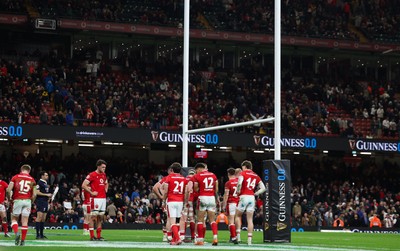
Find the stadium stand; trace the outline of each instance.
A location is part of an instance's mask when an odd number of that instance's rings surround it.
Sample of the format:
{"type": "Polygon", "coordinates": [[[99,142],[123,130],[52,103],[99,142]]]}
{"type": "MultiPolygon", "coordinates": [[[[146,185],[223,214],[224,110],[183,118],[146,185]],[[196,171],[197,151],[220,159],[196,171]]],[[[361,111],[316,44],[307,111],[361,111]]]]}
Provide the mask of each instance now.
{"type": "MultiPolygon", "coordinates": [[[[132,63],[127,72],[112,71],[106,67],[109,62],[103,61],[85,62],[82,67],[80,59],[52,58],[41,58],[38,68],[28,68],[20,63],[20,58],[9,60],[5,54],[0,61],[0,82],[1,86],[0,121],[19,124],[28,123],[67,126],[95,126],[164,129],[180,129],[182,93],[179,76],[182,67],[178,61],[161,57],[154,65],[149,65],[137,58],[129,59],[132,63]],[[93,72],[93,65],[99,69],[93,72]]],[[[305,76],[286,73],[283,79],[283,134],[294,135],[398,138],[400,127],[399,114],[398,87],[390,83],[380,83],[369,80],[359,81],[321,76],[305,76]]],[[[344,220],[345,226],[368,226],[369,219],[375,212],[387,226],[399,225],[400,200],[398,176],[395,171],[399,166],[388,161],[380,168],[374,163],[363,163],[358,166],[350,166],[346,163],[321,160],[302,159],[293,162],[293,169],[306,170],[292,185],[293,225],[310,226],[334,225],[335,217],[344,220]],[[320,168],[331,175],[320,176],[320,168]],[[377,176],[381,177],[380,181],[373,179],[377,176]]],[[[283,34],[355,40],[361,39],[348,25],[353,24],[369,39],[386,42],[397,42],[397,16],[391,11],[396,9],[392,0],[380,5],[370,1],[353,1],[339,6],[336,1],[292,1],[294,5],[283,7],[283,34]]],[[[252,115],[267,116],[273,112],[271,79],[252,74],[256,69],[241,69],[225,78],[218,77],[208,82],[202,81],[198,73],[192,72],[190,88],[191,95],[190,128],[196,128],[250,120],[252,115]]],[[[112,1],[21,1],[1,1],[0,9],[11,12],[25,12],[43,17],[62,16],[79,19],[177,26],[182,23],[182,7],[174,1],[132,1],[128,0],[112,1]]],[[[128,177],[111,170],[109,174],[111,187],[108,196],[114,203],[118,210],[116,219],[108,218],[110,223],[161,222],[163,213],[160,202],[151,193],[151,187],[158,179],[165,167],[155,167],[148,163],[140,163],[117,159],[111,161],[116,168],[127,170],[128,177]],[[131,198],[135,191],[140,197],[131,198]]],[[[77,222],[82,220],[78,187],[93,162],[89,156],[72,156],[62,159],[47,152],[30,157],[29,161],[35,168],[35,176],[41,170],[51,170],[51,184],[62,184],[58,202],[53,205],[48,214],[48,221],[63,222],[77,222]],[[63,201],[71,201],[73,208],[65,211],[63,201]]],[[[231,1],[222,2],[208,1],[194,2],[192,25],[196,27],[219,30],[266,32],[272,32],[271,2],[265,1],[231,1]],[[256,23],[253,18],[263,20],[256,23]]],[[[2,175],[8,180],[16,167],[25,157],[13,152],[12,159],[7,161],[5,153],[1,157],[3,165],[2,175]]],[[[249,127],[234,129],[243,132],[273,133],[272,125],[265,124],[260,128],[249,127]]],[[[262,222],[262,212],[260,207],[256,214],[256,222],[262,222]]],[[[214,163],[225,167],[224,163],[214,163]]]]}

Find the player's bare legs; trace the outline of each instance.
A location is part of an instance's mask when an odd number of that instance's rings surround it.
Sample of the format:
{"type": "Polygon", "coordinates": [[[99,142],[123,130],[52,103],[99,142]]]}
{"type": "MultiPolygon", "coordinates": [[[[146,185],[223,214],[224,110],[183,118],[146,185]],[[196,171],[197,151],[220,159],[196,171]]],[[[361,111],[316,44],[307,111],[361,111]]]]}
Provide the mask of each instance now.
{"type": "Polygon", "coordinates": [[[12,215],[11,218],[11,226],[15,235],[16,239],[16,245],[19,245],[19,241],[20,239],[18,231],[18,223],[19,215],[12,215]]]}
{"type": "Polygon", "coordinates": [[[97,234],[97,240],[104,241],[105,239],[101,236],[102,228],[102,224],[104,217],[104,212],[100,212],[98,216],[97,214],[97,220],[96,218],[97,226],[96,232],[97,234]]]}
{"type": "Polygon", "coordinates": [[[25,241],[28,229],[28,225],[29,215],[28,216],[24,215],[21,215],[21,234],[19,234],[18,229],[18,223],[19,215],[12,215],[12,223],[11,225],[15,235],[15,245],[19,245],[23,246],[25,245],[25,241]]]}
{"type": "Polygon", "coordinates": [[[248,245],[252,245],[252,238],[254,227],[253,220],[253,216],[254,212],[252,211],[248,211],[250,212],[246,212],[247,223],[248,235],[248,245]]]}
{"type": "Polygon", "coordinates": [[[229,212],[228,217],[228,227],[230,232],[231,240],[234,244],[238,244],[237,237],[235,222],[235,214],[231,213],[228,209],[229,212]]]}
{"type": "MultiPolygon", "coordinates": [[[[89,213],[85,213],[84,217],[84,221],[83,226],[84,224],[84,230],[83,235],[89,235],[89,227],[91,220],[91,215],[89,213]]],[[[93,228],[93,223],[92,226],[93,228]]]]}
{"type": "Polygon", "coordinates": [[[241,240],[240,236],[241,230],[242,218],[243,212],[242,212],[238,210],[236,210],[235,219],[236,235],[237,241],[240,242],[241,240]]]}
{"type": "Polygon", "coordinates": [[[204,245],[204,237],[205,221],[206,211],[198,211],[197,216],[197,231],[198,237],[196,241],[195,245],[204,245]]]}
{"type": "Polygon", "coordinates": [[[218,243],[218,227],[216,221],[215,222],[216,217],[216,213],[213,211],[208,210],[207,213],[208,217],[211,227],[213,235],[213,241],[212,245],[217,245],[218,243]]]}
{"type": "Polygon", "coordinates": [[[187,222],[188,218],[186,214],[187,213],[182,213],[182,215],[179,222],[179,233],[181,241],[183,241],[185,239],[186,227],[187,222]]]}
{"type": "Polygon", "coordinates": [[[89,220],[89,228],[90,240],[93,241],[94,241],[98,239],[94,236],[94,227],[96,223],[97,219],[97,216],[95,215],[90,215],[89,220]]]}
{"type": "Polygon", "coordinates": [[[4,205],[0,204],[0,215],[2,222],[2,227],[4,232],[4,236],[6,237],[10,237],[9,233],[8,235],[8,230],[7,217],[5,207],[4,205]],[[1,210],[2,207],[4,207],[4,210],[1,210]]]}

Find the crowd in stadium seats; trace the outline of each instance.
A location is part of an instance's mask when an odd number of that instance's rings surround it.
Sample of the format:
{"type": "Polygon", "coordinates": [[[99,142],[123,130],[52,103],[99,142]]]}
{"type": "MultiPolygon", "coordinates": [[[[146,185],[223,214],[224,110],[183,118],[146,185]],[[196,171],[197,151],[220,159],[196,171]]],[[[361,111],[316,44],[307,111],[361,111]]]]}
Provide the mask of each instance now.
{"type": "Polygon", "coordinates": [[[25,9],[24,2],[23,0],[6,0],[0,2],[0,11],[3,11],[17,13],[24,12],[25,9]]]}
{"type": "MultiPolygon", "coordinates": [[[[124,22],[181,27],[183,22],[183,2],[174,0],[160,1],[121,0],[116,3],[105,0],[88,2],[82,1],[52,1],[32,0],[32,4],[43,17],[65,17],[89,20],[124,22]]],[[[264,1],[253,0],[249,1],[192,1],[191,6],[192,27],[245,32],[273,33],[273,1],[264,1]]],[[[284,34],[341,39],[357,39],[356,34],[351,32],[347,27],[351,9],[348,3],[340,4],[335,1],[330,2],[300,1],[283,2],[282,27],[284,34]]]]}
{"type": "MultiPolygon", "coordinates": [[[[154,64],[147,63],[138,58],[131,58],[130,67],[124,72],[113,72],[105,61],[84,61],[60,59],[57,63],[42,61],[36,66],[27,66],[15,61],[0,60],[1,101],[0,114],[1,121],[21,124],[30,123],[53,125],[88,126],[123,127],[138,127],[154,129],[179,129],[181,124],[182,104],[181,65],[178,61],[160,57],[154,64]],[[87,68],[93,69],[95,64],[96,72],[87,68]]],[[[360,137],[391,138],[399,135],[399,114],[400,104],[396,98],[397,87],[390,84],[371,82],[347,82],[339,79],[333,84],[329,78],[295,76],[291,70],[284,74],[282,84],[282,130],[285,135],[307,135],[360,137]]],[[[257,77],[259,72],[251,67],[244,75],[235,74],[204,80],[198,71],[191,71],[190,79],[189,128],[199,128],[268,117],[273,115],[273,84],[269,77],[257,77]]],[[[238,132],[267,134],[273,132],[273,124],[267,124],[234,128],[238,132]]]]}
{"type": "Polygon", "coordinates": [[[399,30],[399,16],[395,11],[396,5],[396,1],[358,1],[359,3],[353,7],[353,14],[356,28],[358,28],[369,38],[380,42],[397,43],[400,41],[399,30]],[[366,13],[370,13],[367,16],[366,13]]]}
{"type": "MultiPolygon", "coordinates": [[[[314,160],[308,157],[302,156],[292,159],[292,177],[297,177],[292,182],[291,202],[292,206],[293,226],[336,226],[342,220],[345,227],[354,226],[369,226],[371,217],[375,214],[380,218],[383,227],[400,227],[400,202],[398,166],[388,161],[380,165],[367,160],[356,165],[337,160],[330,159],[314,160]]],[[[144,162],[122,158],[111,159],[106,170],[110,186],[108,197],[107,221],[111,223],[159,223],[165,221],[161,203],[151,191],[153,186],[166,172],[166,166],[157,166],[144,162]]],[[[94,171],[95,158],[82,154],[68,156],[62,159],[55,154],[45,152],[26,157],[21,153],[15,153],[10,157],[3,153],[0,158],[4,164],[0,171],[3,180],[9,181],[10,177],[17,172],[20,163],[29,163],[33,167],[32,176],[36,178],[41,170],[49,171],[49,184],[53,185],[58,184],[60,188],[56,201],[49,210],[47,222],[81,222],[83,217],[81,205],[80,186],[87,173],[94,171]]],[[[209,167],[218,175],[220,183],[220,191],[225,191],[221,188],[227,179],[225,171],[229,166],[235,166],[238,164],[217,163],[209,163],[209,167]]],[[[255,223],[261,226],[263,218],[262,202],[260,197],[257,203],[258,207],[255,217],[255,223]]],[[[256,167],[255,171],[261,173],[261,162],[255,161],[256,167]]],[[[32,220],[35,216],[35,209],[33,209],[32,220]]]]}
{"type": "MultiPolygon", "coordinates": [[[[282,34],[289,35],[338,39],[359,40],[361,35],[371,40],[388,43],[394,43],[399,41],[399,16],[395,13],[397,1],[305,1],[297,0],[295,1],[282,1],[282,34]]],[[[108,1],[110,0],[90,1],[65,0],[61,1],[33,0],[26,1],[3,1],[0,5],[0,10],[12,12],[37,12],[41,17],[50,18],[68,18],[90,20],[136,23],[154,25],[164,25],[176,27],[182,27],[183,19],[183,2],[172,0],[156,1],[130,0],[108,1]]],[[[222,1],[191,1],[191,27],[216,30],[226,30],[242,32],[252,32],[273,33],[274,11],[273,1],[266,1],[252,0],[248,1],[232,0],[222,1]]]]}
{"type": "MultiPolygon", "coordinates": [[[[321,37],[325,38],[359,40],[359,35],[347,26],[351,24],[369,39],[385,42],[398,42],[398,17],[393,11],[396,5],[396,1],[302,1],[282,1],[282,33],[288,35],[298,35],[310,37],[321,37]]],[[[105,0],[88,2],[82,1],[52,1],[32,0],[31,5],[44,17],[57,17],[76,18],[90,20],[124,22],[181,27],[183,22],[183,3],[171,0],[163,1],[145,1],[121,0],[116,3],[105,0]]],[[[191,12],[191,27],[244,32],[252,32],[273,33],[274,11],[273,1],[261,1],[257,0],[245,1],[233,0],[229,1],[192,1],[191,12]]],[[[13,5],[11,0],[7,9],[17,10],[22,3],[13,5]]]]}

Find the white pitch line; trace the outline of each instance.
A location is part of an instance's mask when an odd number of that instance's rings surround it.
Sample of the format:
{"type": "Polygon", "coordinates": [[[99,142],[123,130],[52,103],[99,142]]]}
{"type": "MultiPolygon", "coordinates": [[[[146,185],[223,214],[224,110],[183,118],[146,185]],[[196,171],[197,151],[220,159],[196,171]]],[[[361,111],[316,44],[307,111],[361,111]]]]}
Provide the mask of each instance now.
{"type": "MultiPolygon", "coordinates": [[[[139,248],[146,249],[144,248],[165,249],[186,249],[201,250],[213,248],[210,243],[203,246],[196,246],[192,244],[186,243],[179,246],[172,246],[166,243],[142,242],[119,242],[109,241],[101,242],[79,241],[60,241],[26,240],[26,246],[37,247],[93,247],[116,248],[139,248]]],[[[280,251],[287,250],[296,251],[300,250],[331,251],[331,250],[338,251],[348,251],[350,250],[367,251],[366,249],[354,249],[354,247],[344,248],[321,247],[311,246],[296,246],[289,244],[254,244],[251,246],[245,245],[247,244],[236,245],[224,243],[215,248],[219,250],[271,250],[280,251]]],[[[15,246],[14,241],[0,241],[0,246],[15,246]]]]}

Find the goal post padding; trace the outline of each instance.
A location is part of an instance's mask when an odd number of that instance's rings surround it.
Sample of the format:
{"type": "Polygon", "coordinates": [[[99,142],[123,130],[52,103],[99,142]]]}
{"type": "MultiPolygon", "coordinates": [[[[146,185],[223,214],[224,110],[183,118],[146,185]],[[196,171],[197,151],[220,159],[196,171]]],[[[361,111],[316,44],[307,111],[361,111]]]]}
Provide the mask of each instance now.
{"type": "Polygon", "coordinates": [[[266,187],[266,190],[264,198],[264,219],[263,223],[264,235],[264,242],[291,242],[291,185],[290,160],[263,160],[263,181],[266,187]]]}

